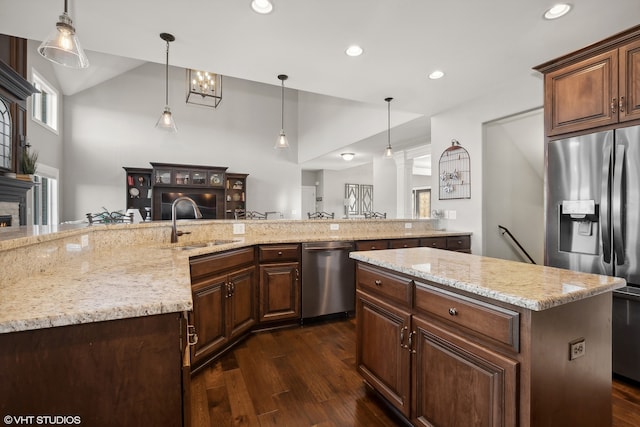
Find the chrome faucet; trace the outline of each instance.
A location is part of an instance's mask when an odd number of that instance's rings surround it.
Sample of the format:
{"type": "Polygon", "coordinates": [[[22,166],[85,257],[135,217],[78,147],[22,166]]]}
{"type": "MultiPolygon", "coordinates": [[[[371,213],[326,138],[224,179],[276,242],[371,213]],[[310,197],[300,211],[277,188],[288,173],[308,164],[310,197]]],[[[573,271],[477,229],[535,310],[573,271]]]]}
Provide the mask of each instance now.
{"type": "Polygon", "coordinates": [[[177,243],[178,237],[184,234],[190,234],[190,232],[177,231],[176,220],[176,208],[179,203],[185,201],[189,202],[193,206],[194,214],[196,219],[201,219],[202,215],[195,201],[189,197],[185,196],[182,196],[175,199],[172,204],[171,209],[172,230],[171,235],[171,243],[177,243]]]}

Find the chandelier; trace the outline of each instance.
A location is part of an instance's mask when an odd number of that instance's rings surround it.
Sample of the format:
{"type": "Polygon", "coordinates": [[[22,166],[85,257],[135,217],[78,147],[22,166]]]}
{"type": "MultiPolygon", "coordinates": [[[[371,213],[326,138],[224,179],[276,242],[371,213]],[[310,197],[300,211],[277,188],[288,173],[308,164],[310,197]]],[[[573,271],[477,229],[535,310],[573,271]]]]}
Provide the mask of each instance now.
{"type": "Polygon", "coordinates": [[[216,108],[222,100],[222,75],[193,69],[187,69],[187,95],[186,102],[188,103],[216,108]]]}

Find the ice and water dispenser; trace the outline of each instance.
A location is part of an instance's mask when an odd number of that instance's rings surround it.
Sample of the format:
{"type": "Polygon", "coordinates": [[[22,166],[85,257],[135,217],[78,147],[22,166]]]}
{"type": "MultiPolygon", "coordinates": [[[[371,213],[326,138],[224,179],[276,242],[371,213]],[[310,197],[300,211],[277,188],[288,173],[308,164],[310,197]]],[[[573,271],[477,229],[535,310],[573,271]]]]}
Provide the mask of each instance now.
{"type": "Polygon", "coordinates": [[[563,200],[559,208],[559,251],[587,254],[598,255],[600,250],[600,238],[599,205],[595,203],[595,200],[563,200]]]}

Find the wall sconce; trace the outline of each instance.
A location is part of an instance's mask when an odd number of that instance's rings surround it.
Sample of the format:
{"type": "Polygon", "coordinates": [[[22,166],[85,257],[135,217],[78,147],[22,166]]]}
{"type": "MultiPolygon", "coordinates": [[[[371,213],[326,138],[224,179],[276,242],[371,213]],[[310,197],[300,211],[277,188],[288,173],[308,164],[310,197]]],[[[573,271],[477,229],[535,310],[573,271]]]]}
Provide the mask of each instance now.
{"type": "Polygon", "coordinates": [[[193,69],[186,69],[187,92],[186,103],[216,108],[222,100],[222,75],[193,69]]]}

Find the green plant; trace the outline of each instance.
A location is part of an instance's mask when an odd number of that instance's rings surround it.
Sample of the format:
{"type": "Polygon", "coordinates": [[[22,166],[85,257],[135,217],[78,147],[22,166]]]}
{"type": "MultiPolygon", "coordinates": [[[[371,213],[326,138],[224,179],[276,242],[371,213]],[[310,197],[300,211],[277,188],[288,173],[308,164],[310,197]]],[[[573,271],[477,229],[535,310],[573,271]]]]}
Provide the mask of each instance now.
{"type": "Polygon", "coordinates": [[[29,147],[25,147],[22,154],[22,158],[21,165],[23,174],[35,174],[37,168],[38,152],[36,151],[29,151],[29,147]]]}

